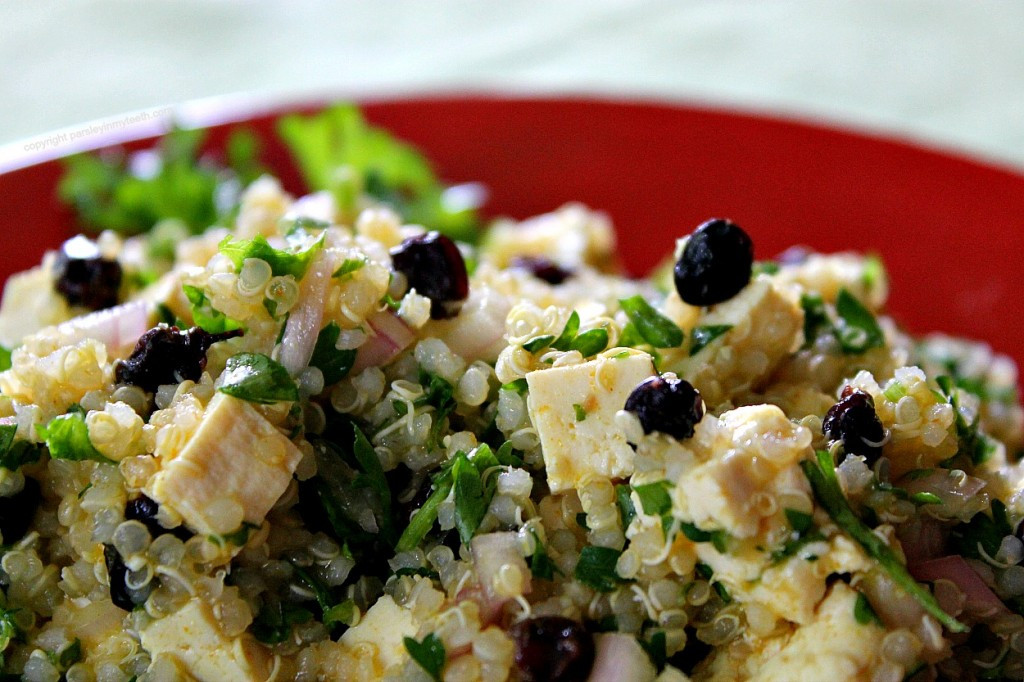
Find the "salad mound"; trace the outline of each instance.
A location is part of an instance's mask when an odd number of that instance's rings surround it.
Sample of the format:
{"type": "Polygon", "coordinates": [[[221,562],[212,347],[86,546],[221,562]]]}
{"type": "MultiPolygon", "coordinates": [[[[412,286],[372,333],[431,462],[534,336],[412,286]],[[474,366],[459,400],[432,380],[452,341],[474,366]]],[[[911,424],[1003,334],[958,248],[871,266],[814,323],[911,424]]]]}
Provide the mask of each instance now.
{"type": "Polygon", "coordinates": [[[0,308],[0,652],[1,676],[34,681],[461,680],[649,681],[1024,679],[1023,411],[1013,363],[980,344],[941,335],[915,340],[885,315],[886,271],[877,257],[792,249],[772,260],[755,260],[755,244],[743,227],[721,217],[681,228],[677,250],[647,279],[629,279],[616,268],[614,231],[604,214],[573,204],[524,221],[483,218],[483,187],[444,184],[418,151],[368,124],[355,107],[339,105],[312,116],[286,115],[277,127],[308,187],[303,196],[290,195],[259,159],[259,140],[239,130],[220,157],[202,151],[203,131],[173,130],[152,149],[68,158],[59,196],[77,213],[82,233],[47,254],[40,266],[8,279],[0,308]]]}

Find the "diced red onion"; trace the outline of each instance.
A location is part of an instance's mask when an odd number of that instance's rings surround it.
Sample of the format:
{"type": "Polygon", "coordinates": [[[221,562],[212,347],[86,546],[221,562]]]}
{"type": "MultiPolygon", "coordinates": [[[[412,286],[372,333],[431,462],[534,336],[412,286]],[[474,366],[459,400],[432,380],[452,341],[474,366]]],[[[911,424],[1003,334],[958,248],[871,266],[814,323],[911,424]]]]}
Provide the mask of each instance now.
{"type": "Polygon", "coordinates": [[[312,355],[322,322],[326,295],[333,270],[333,260],[328,251],[321,251],[316,257],[301,282],[299,299],[297,304],[290,313],[280,347],[279,360],[291,375],[296,375],[307,366],[312,355]]]}
{"type": "Polygon", "coordinates": [[[502,294],[489,288],[477,288],[472,290],[470,296],[462,308],[458,316],[449,320],[438,320],[430,322],[424,330],[426,336],[437,337],[446,343],[451,350],[470,362],[475,360],[494,361],[504,346],[505,322],[511,307],[509,300],[502,294]]]}
{"type": "Polygon", "coordinates": [[[391,310],[386,310],[372,315],[365,320],[373,333],[358,349],[352,372],[357,373],[371,366],[382,366],[387,364],[413,343],[416,337],[410,328],[391,310]]]}
{"type": "Polygon", "coordinates": [[[595,661],[588,682],[651,682],[656,678],[656,672],[648,656],[641,647],[634,636],[620,633],[603,633],[595,637],[595,661]]]}
{"type": "Polygon", "coordinates": [[[74,318],[58,325],[57,330],[62,345],[70,345],[88,338],[94,339],[104,344],[110,353],[117,354],[134,346],[140,336],[150,328],[151,305],[145,301],[134,301],[74,318]]]}
{"type": "Polygon", "coordinates": [[[944,523],[927,515],[920,515],[899,526],[896,533],[906,558],[908,565],[912,566],[942,556],[946,550],[947,531],[944,523]]]}
{"type": "Polygon", "coordinates": [[[485,602],[481,607],[489,610],[493,607],[499,608],[512,597],[502,593],[495,587],[504,571],[518,571],[522,582],[522,594],[529,594],[531,590],[531,573],[524,559],[517,534],[513,532],[498,532],[476,536],[471,543],[471,551],[485,602]]]}
{"type": "Polygon", "coordinates": [[[927,582],[943,579],[951,581],[963,592],[966,598],[965,611],[979,617],[987,617],[1000,613],[1007,613],[1007,608],[962,556],[953,555],[930,560],[911,567],[910,571],[916,580],[927,582]]]}

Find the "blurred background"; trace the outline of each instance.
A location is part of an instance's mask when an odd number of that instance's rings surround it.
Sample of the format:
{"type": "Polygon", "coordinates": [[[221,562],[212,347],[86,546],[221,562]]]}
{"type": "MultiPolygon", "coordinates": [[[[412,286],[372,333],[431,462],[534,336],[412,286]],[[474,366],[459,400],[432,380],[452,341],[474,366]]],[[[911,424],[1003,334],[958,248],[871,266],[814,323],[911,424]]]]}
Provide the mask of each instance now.
{"type": "Polygon", "coordinates": [[[930,145],[965,150],[985,158],[1024,168],[1024,43],[1024,4],[1018,0],[824,0],[802,1],[551,0],[454,1],[386,0],[336,2],[209,0],[77,1],[0,2],[0,146],[19,147],[49,131],[87,121],[156,110],[183,100],[244,92],[283,101],[326,95],[356,96],[463,91],[571,92],[705,102],[835,121],[863,129],[893,132],[930,145]]]}

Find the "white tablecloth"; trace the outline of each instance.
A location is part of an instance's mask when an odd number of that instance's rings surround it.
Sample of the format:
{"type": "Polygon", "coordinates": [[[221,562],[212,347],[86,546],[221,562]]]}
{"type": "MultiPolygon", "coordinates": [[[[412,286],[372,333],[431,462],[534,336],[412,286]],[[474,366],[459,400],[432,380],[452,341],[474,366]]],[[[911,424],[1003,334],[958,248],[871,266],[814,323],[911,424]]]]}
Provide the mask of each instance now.
{"type": "Polygon", "coordinates": [[[670,0],[378,0],[336,3],[211,0],[81,0],[74,2],[9,0],[0,4],[0,144],[37,139],[49,130],[136,110],[153,110],[181,100],[246,91],[287,98],[309,94],[374,94],[468,89],[629,94],[775,110],[889,131],[1024,167],[1024,2],[967,0],[674,1],[670,0]]]}

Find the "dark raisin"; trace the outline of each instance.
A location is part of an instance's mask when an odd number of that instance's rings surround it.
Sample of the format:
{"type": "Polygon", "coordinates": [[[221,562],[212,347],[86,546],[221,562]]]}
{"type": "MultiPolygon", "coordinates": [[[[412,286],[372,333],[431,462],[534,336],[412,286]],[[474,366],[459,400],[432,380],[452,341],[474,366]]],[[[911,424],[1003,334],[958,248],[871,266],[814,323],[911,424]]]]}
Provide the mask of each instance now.
{"type": "Polygon", "coordinates": [[[38,481],[26,476],[22,490],[8,497],[0,497],[0,533],[2,533],[4,544],[11,545],[24,537],[32,521],[41,501],[41,491],[38,481]]]}
{"type": "Polygon", "coordinates": [[[241,330],[236,330],[213,335],[198,327],[183,330],[162,323],[141,336],[130,356],[116,366],[116,380],[121,383],[137,385],[145,390],[153,392],[161,385],[179,383],[186,380],[199,381],[206,364],[206,351],[216,342],[241,335],[241,330]]]}
{"type": "Polygon", "coordinates": [[[709,306],[728,300],[741,291],[750,282],[753,262],[753,243],[749,236],[737,225],[726,219],[712,219],[699,226],[686,242],[682,253],[675,266],[674,275],[676,289],[684,302],[697,306],[709,306]]]}
{"type": "Polygon", "coordinates": [[[94,310],[107,308],[118,304],[118,293],[123,277],[122,269],[118,261],[102,258],[96,243],[80,235],[65,242],[61,247],[54,265],[55,287],[70,305],[81,306],[94,310]]]}
{"type": "Polygon", "coordinates": [[[864,392],[848,386],[843,391],[840,401],[829,410],[823,423],[823,435],[833,441],[842,441],[845,454],[863,456],[871,467],[882,454],[882,443],[886,436],[884,427],[877,415],[872,397],[864,392]]]}
{"type": "Polygon", "coordinates": [[[104,560],[108,575],[110,596],[114,605],[126,611],[132,611],[135,606],[126,583],[128,569],[116,548],[110,544],[104,544],[104,560]]]}
{"type": "Polygon", "coordinates": [[[127,502],[124,515],[126,520],[137,520],[145,525],[153,538],[169,533],[184,541],[192,537],[192,533],[182,525],[169,529],[161,525],[157,519],[159,508],[158,503],[147,496],[143,494],[127,502]]]}
{"type": "Polygon", "coordinates": [[[637,415],[646,434],[656,431],[662,432],[681,440],[692,437],[695,425],[701,420],[704,414],[704,407],[699,392],[685,380],[654,376],[643,381],[630,394],[625,404],[624,409],[637,415]]]}
{"type": "Polygon", "coordinates": [[[395,270],[405,275],[410,288],[414,288],[418,293],[431,299],[431,318],[442,319],[456,316],[469,293],[468,276],[464,260],[457,246],[450,238],[437,232],[428,233],[408,238],[390,251],[395,270]]]}
{"type": "Polygon", "coordinates": [[[560,284],[573,275],[573,272],[544,257],[516,257],[509,262],[509,267],[528,271],[534,276],[552,285],[560,284]]]}
{"type": "Polygon", "coordinates": [[[519,679],[525,682],[531,682],[544,680],[552,682],[582,682],[588,678],[593,665],[595,653],[593,637],[580,623],[564,617],[550,616],[530,619],[514,624],[509,630],[515,644],[515,661],[519,674],[519,679]]]}

